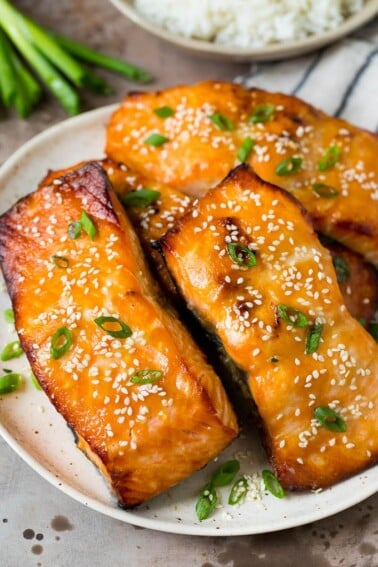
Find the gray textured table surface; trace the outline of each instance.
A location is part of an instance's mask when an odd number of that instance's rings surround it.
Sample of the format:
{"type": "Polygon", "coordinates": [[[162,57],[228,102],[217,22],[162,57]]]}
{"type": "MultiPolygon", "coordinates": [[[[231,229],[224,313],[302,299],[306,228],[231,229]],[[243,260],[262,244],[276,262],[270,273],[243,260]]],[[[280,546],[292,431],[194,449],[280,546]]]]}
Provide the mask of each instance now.
{"type": "MultiPolygon", "coordinates": [[[[171,535],[133,527],[107,517],[84,507],[52,487],[21,461],[4,442],[0,440],[0,567],[26,567],[117,566],[212,567],[225,566],[234,567],[378,567],[378,495],[372,497],[354,508],[322,521],[299,528],[266,535],[223,538],[206,538],[171,535]]],[[[152,88],[210,78],[229,79],[247,69],[241,65],[206,62],[174,50],[131,25],[106,0],[63,0],[59,2],[24,0],[16,3],[45,24],[97,47],[119,54],[148,68],[157,78],[152,88]]],[[[25,123],[13,116],[3,117],[0,123],[0,163],[27,140],[47,127],[65,118],[64,112],[50,97],[46,97],[36,113],[25,123]]],[[[111,81],[117,90],[113,97],[105,99],[88,96],[85,100],[85,108],[90,109],[119,99],[125,91],[134,86],[112,75],[111,81]]]]}

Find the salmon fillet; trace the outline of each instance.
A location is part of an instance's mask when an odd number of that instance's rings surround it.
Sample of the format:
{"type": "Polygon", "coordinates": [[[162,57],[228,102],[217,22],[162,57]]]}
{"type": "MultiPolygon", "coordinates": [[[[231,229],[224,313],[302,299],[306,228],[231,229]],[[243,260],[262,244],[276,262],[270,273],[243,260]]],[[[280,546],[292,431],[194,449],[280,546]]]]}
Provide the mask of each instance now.
{"type": "Polygon", "coordinates": [[[207,328],[216,334],[234,363],[248,375],[248,384],[262,421],[265,445],[272,465],[281,483],[287,488],[301,490],[327,487],[368,467],[378,461],[378,346],[367,332],[348,312],[340,292],[330,254],[320,243],[305,210],[290,194],[261,180],[248,166],[242,165],[237,168],[217,187],[206,194],[161,241],[168,267],[188,304],[207,328]]]}
{"type": "Polygon", "coordinates": [[[137,238],[100,165],[89,163],[41,185],[38,190],[21,200],[0,218],[0,261],[15,312],[16,328],[35,375],[51,401],[77,435],[79,447],[93,460],[108,480],[121,505],[134,506],[168,489],[202,467],[230,443],[238,433],[236,418],[220,381],[187,331],[179,321],[150,275],[137,238]]]}
{"type": "Polygon", "coordinates": [[[236,84],[209,81],[190,86],[180,86],[158,92],[130,93],[111,117],[107,130],[106,153],[113,160],[125,163],[138,173],[191,195],[200,196],[226,176],[231,169],[243,161],[251,165],[261,178],[289,191],[303,204],[310,214],[317,230],[341,242],[361,254],[378,267],[378,136],[358,128],[338,118],[334,118],[294,97],[260,90],[248,90],[236,84]],[[158,117],[156,110],[168,107],[171,113],[167,118],[158,117]]]}

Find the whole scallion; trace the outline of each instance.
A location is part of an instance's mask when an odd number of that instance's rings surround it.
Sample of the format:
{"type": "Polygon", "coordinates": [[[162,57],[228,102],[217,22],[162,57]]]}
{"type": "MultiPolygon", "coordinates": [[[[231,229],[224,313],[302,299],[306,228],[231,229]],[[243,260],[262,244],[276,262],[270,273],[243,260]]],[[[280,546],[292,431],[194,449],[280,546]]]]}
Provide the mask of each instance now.
{"type": "Polygon", "coordinates": [[[80,97],[76,89],[87,88],[104,95],[110,94],[112,90],[105,80],[83,65],[83,62],[115,72],[133,81],[148,82],[153,78],[147,71],[115,57],[100,53],[80,43],[45,29],[36,22],[27,17],[7,0],[0,0],[0,101],[6,107],[15,106],[20,116],[26,119],[40,98],[43,90],[29,70],[29,66],[44,84],[56,97],[68,113],[72,115],[80,112],[80,97]]]}

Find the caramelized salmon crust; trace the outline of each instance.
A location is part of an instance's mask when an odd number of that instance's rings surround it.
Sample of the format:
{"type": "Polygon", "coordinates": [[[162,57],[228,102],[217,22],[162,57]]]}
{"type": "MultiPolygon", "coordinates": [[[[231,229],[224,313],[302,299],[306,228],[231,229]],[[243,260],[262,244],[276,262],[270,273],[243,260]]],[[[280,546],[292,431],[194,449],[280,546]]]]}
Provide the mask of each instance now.
{"type": "Polygon", "coordinates": [[[290,194],[262,180],[247,166],[239,166],[217,187],[196,203],[193,207],[161,241],[168,267],[187,302],[203,323],[217,334],[228,354],[237,366],[247,373],[250,390],[262,420],[267,451],[278,478],[285,487],[298,490],[324,488],[361,471],[378,461],[378,346],[364,328],[348,313],[339,288],[329,252],[321,245],[304,209],[290,194]]]}
{"type": "Polygon", "coordinates": [[[89,163],[42,184],[37,190],[20,201],[0,218],[0,260],[15,312],[16,328],[35,375],[49,398],[77,435],[80,447],[99,466],[122,505],[133,506],[166,490],[202,467],[227,446],[238,433],[236,418],[219,379],[189,334],[166,302],[148,270],[136,236],[100,165],[89,163]]]}
{"type": "Polygon", "coordinates": [[[334,118],[294,97],[255,89],[249,90],[235,84],[209,81],[190,86],[180,86],[158,92],[130,93],[111,117],[107,131],[106,154],[114,160],[125,163],[138,173],[194,196],[202,196],[211,187],[222,180],[232,168],[243,162],[250,164],[261,178],[289,191],[303,204],[310,214],[317,230],[332,237],[361,254],[378,267],[378,135],[360,129],[338,118],[334,118]],[[153,111],[162,106],[169,106],[173,113],[163,120],[153,111]]]}

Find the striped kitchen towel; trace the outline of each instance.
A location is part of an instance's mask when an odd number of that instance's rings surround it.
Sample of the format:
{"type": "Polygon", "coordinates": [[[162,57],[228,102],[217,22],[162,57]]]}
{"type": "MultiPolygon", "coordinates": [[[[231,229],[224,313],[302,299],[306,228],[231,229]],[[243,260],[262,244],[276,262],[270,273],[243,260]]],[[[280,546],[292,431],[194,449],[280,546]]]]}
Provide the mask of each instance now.
{"type": "Polygon", "coordinates": [[[249,73],[234,79],[247,87],[254,87],[295,95],[320,108],[326,112],[345,119],[357,125],[374,131],[378,131],[378,21],[376,20],[368,26],[363,28],[353,35],[337,43],[312,54],[295,59],[278,62],[252,64],[249,73]]]}

